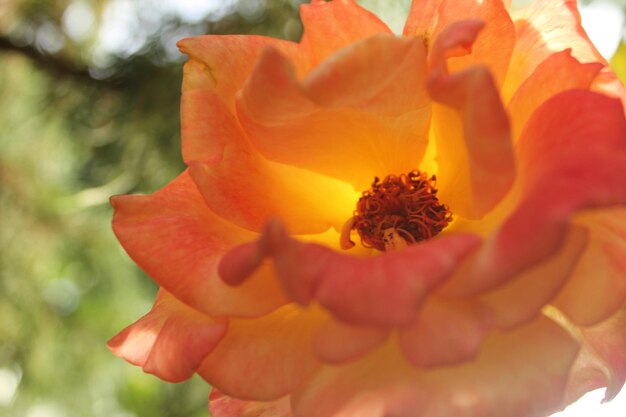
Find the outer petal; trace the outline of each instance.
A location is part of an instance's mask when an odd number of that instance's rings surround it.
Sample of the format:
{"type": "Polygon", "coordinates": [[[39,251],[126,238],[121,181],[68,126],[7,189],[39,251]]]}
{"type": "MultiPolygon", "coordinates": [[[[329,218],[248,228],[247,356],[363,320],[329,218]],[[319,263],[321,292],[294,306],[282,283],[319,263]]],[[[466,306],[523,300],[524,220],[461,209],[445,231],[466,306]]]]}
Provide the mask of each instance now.
{"type": "Polygon", "coordinates": [[[151,311],[139,320],[122,331],[108,342],[108,346],[113,353],[144,369],[144,371],[155,375],[170,382],[179,382],[191,377],[205,357],[210,353],[225,334],[228,326],[226,322],[214,320],[181,303],[168,293],[161,289],[151,311]]]}
{"type": "Polygon", "coordinates": [[[607,387],[605,402],[613,399],[620,391],[626,380],[626,357],[624,353],[626,346],[626,308],[622,308],[611,318],[592,327],[581,329],[580,334],[582,342],[582,349],[573,368],[569,383],[566,401],[570,402],[574,401],[587,392],[600,387],[607,387]]]}
{"type": "Polygon", "coordinates": [[[614,207],[612,208],[592,210],[582,213],[576,217],[576,221],[590,230],[590,244],[583,257],[577,265],[572,277],[556,299],[552,304],[560,310],[572,321],[578,325],[588,326],[593,325],[611,315],[621,307],[626,301],[626,207],[614,207]]]}
{"type": "Polygon", "coordinates": [[[511,142],[509,122],[492,77],[484,67],[475,67],[459,73],[448,75],[444,58],[452,51],[469,47],[483,24],[479,21],[463,21],[449,27],[436,41],[431,56],[433,68],[428,85],[428,89],[433,99],[447,106],[436,105],[433,109],[433,125],[437,149],[438,179],[441,200],[450,206],[452,212],[464,218],[480,218],[497,204],[509,189],[515,177],[515,162],[511,142]]]}
{"type": "Polygon", "coordinates": [[[363,258],[342,254],[323,246],[312,243],[302,243],[289,237],[279,223],[272,221],[268,226],[262,238],[257,242],[246,244],[234,249],[223,260],[219,268],[221,276],[229,283],[241,283],[253,269],[241,266],[254,264],[264,257],[271,257],[278,275],[289,297],[300,304],[307,304],[314,299],[328,309],[339,319],[354,324],[381,326],[406,325],[414,319],[419,306],[430,290],[444,281],[454,272],[458,265],[480,242],[478,236],[457,234],[435,239],[426,243],[411,246],[403,250],[378,256],[363,258]]]}
{"type": "Polygon", "coordinates": [[[208,35],[184,39],[177,43],[183,53],[189,55],[190,59],[185,65],[183,81],[183,98],[187,91],[200,90],[208,90],[214,92],[232,110],[235,96],[249,76],[262,51],[269,46],[280,51],[291,59],[297,72],[301,77],[310,67],[307,54],[302,52],[298,44],[273,38],[259,36],[241,35],[208,35]]]}
{"type": "Polygon", "coordinates": [[[468,0],[464,1],[448,0],[413,0],[407,21],[404,30],[404,35],[420,35],[435,41],[448,27],[460,21],[467,20],[480,20],[486,23],[485,27],[472,46],[472,53],[464,57],[455,59],[450,61],[451,69],[458,71],[476,65],[486,66],[492,74],[497,85],[500,86],[504,80],[508,67],[515,41],[515,28],[507,11],[501,0],[468,0]]]}
{"type": "Polygon", "coordinates": [[[395,416],[436,417],[446,416],[465,417],[477,416],[486,417],[519,417],[545,415],[557,408],[567,380],[569,369],[577,354],[578,346],[559,326],[545,318],[540,318],[530,325],[509,333],[497,333],[489,337],[476,361],[455,367],[440,368],[426,372],[412,368],[392,346],[353,364],[341,367],[325,368],[293,397],[294,414],[303,417],[372,417],[395,416]]]}
{"type": "Polygon", "coordinates": [[[554,254],[564,242],[569,228],[570,217],[578,210],[626,203],[626,188],[622,179],[626,173],[626,121],[619,101],[590,91],[571,90],[557,95],[540,107],[528,123],[519,142],[520,178],[520,202],[515,210],[495,234],[480,250],[463,278],[450,283],[468,291],[480,291],[506,281],[515,275],[554,254]]]}
{"type": "Polygon", "coordinates": [[[514,95],[508,105],[508,110],[513,125],[514,139],[518,139],[523,128],[534,111],[545,101],[556,94],[569,89],[588,89],[602,68],[603,64],[597,63],[582,64],[570,55],[572,51],[568,49],[550,56],[536,68],[534,72],[527,78],[514,95]]]}
{"type": "Polygon", "coordinates": [[[426,67],[424,46],[420,38],[405,39],[381,35],[348,47],[310,73],[301,85],[297,82],[288,61],[275,50],[266,50],[238,101],[239,118],[252,143],[268,159],[305,168],[350,182],[359,190],[368,188],[374,176],[408,171],[418,166],[426,147],[430,113],[429,98],[421,93],[409,100],[406,99],[405,90],[422,91],[426,67]],[[353,82],[343,83],[350,73],[355,77],[353,82]],[[337,89],[337,94],[328,93],[330,88],[337,89]],[[389,74],[389,67],[397,69],[389,74]],[[345,100],[348,95],[356,99],[345,100]]]}
{"type": "Polygon", "coordinates": [[[228,332],[218,346],[202,363],[198,373],[211,384],[227,395],[241,399],[260,401],[268,401],[275,400],[293,391],[318,368],[319,364],[310,341],[324,319],[319,312],[299,310],[292,305],[288,305],[268,315],[255,320],[235,319],[230,321],[228,332]]]}
{"type": "Polygon", "coordinates": [[[134,261],[160,285],[184,303],[212,316],[230,315],[241,316],[253,316],[265,314],[282,305],[286,301],[271,271],[265,267],[260,268],[249,281],[241,287],[233,288],[224,284],[217,274],[216,267],[223,253],[236,244],[254,239],[255,235],[226,222],[208,210],[201,195],[186,171],[162,190],[150,196],[119,196],[111,198],[114,209],[113,229],[120,242],[134,261]]]}
{"type": "Polygon", "coordinates": [[[506,102],[524,81],[535,69],[538,65],[551,55],[570,48],[572,56],[582,63],[595,62],[606,63],[591,42],[582,27],[576,0],[543,0],[531,2],[529,6],[514,15],[517,36],[517,40],[511,61],[510,68],[503,90],[503,96],[506,102]]]}
{"type": "Polygon", "coordinates": [[[213,388],[209,397],[209,407],[212,417],[292,417],[291,409],[290,405],[289,398],[285,397],[275,401],[269,402],[263,402],[247,401],[229,397],[225,395],[217,389],[213,388]]]}
{"type": "Polygon", "coordinates": [[[302,45],[310,51],[313,65],[317,65],[333,53],[338,50],[357,41],[374,35],[378,33],[386,33],[391,34],[391,30],[375,15],[360,6],[353,0],[336,0],[329,2],[322,0],[314,0],[309,4],[303,4],[300,9],[300,13],[304,28],[302,40],[302,45]]]}

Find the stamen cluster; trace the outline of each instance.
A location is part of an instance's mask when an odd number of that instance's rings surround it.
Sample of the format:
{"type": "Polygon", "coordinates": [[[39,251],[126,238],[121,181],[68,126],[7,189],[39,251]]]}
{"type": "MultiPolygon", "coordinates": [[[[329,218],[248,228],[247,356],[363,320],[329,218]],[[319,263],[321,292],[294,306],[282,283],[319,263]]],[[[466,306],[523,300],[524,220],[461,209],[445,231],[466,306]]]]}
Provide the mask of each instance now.
{"type": "Polygon", "coordinates": [[[355,211],[353,228],[359,233],[362,244],[366,247],[384,251],[386,247],[385,242],[385,234],[391,229],[409,244],[432,238],[444,229],[452,221],[452,214],[446,206],[440,203],[437,197],[436,179],[434,175],[429,178],[427,174],[414,170],[406,174],[398,175],[390,175],[381,180],[376,176],[370,189],[364,192],[359,200],[355,211]]]}

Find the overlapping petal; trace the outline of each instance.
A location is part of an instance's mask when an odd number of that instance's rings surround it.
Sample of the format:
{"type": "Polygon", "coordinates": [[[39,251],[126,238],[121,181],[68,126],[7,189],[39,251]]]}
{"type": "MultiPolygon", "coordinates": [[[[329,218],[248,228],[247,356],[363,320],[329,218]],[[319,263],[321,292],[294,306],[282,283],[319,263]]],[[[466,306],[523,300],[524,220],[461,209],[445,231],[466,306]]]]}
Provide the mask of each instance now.
{"type": "Polygon", "coordinates": [[[313,350],[311,342],[312,337],[324,320],[323,316],[313,311],[305,311],[289,305],[255,320],[233,319],[229,321],[229,330],[220,343],[202,363],[198,371],[200,375],[226,395],[244,399],[267,401],[276,400],[294,390],[319,367],[320,363],[313,350]]]}
{"type": "Polygon", "coordinates": [[[346,48],[315,69],[300,83],[295,77],[289,61],[276,50],[267,48],[249,79],[238,102],[239,120],[252,143],[266,159],[305,168],[349,182],[358,190],[368,189],[375,173],[407,172],[418,166],[426,148],[430,118],[430,101],[427,95],[422,93],[426,70],[425,48],[420,38],[402,39],[387,35],[379,35],[346,48]],[[353,74],[353,81],[340,87],[336,84],[353,74]],[[391,81],[384,76],[389,67],[395,67],[391,81]],[[411,89],[417,93],[409,100],[404,93],[411,89]],[[324,90],[331,86],[339,90],[334,94],[324,90]],[[344,99],[356,92],[356,98],[344,99]],[[403,79],[399,85],[392,81],[403,79]]]}
{"type": "Polygon", "coordinates": [[[427,88],[434,100],[442,104],[434,106],[432,120],[437,152],[438,178],[440,189],[440,198],[449,205],[453,213],[466,218],[481,218],[499,202],[509,190],[515,178],[515,162],[510,134],[509,121],[490,71],[483,67],[474,67],[457,73],[449,74],[445,59],[452,53],[456,54],[469,50],[483,25],[481,21],[468,20],[451,25],[436,40],[431,53],[432,70],[427,88]]]}
{"type": "Polygon", "coordinates": [[[124,358],[130,362],[143,368],[145,372],[154,374],[165,380],[172,382],[180,382],[192,376],[196,371],[204,359],[215,347],[227,331],[227,322],[223,320],[215,320],[200,313],[180,302],[164,290],[160,290],[154,305],[150,312],[133,324],[129,326],[109,341],[108,346],[113,353],[124,358]]]}
{"type": "Polygon", "coordinates": [[[336,51],[360,40],[381,33],[391,34],[390,29],[375,15],[360,6],[353,0],[340,0],[329,2],[322,0],[314,0],[309,4],[302,5],[300,12],[304,28],[304,33],[301,42],[304,48],[310,51],[313,65],[317,65],[336,51]]]}
{"type": "Polygon", "coordinates": [[[568,378],[568,371],[578,352],[578,343],[557,325],[546,318],[539,318],[531,324],[513,332],[492,334],[485,343],[479,357],[474,361],[458,366],[426,371],[414,369],[391,345],[362,360],[340,368],[326,367],[308,384],[293,396],[293,414],[304,417],[378,417],[394,415],[409,415],[419,417],[435,417],[449,415],[464,417],[480,415],[486,417],[541,415],[558,409],[568,378]]]}
{"type": "Polygon", "coordinates": [[[304,243],[288,236],[279,222],[271,222],[258,241],[241,245],[227,254],[220,264],[219,271],[226,282],[242,283],[254,269],[245,266],[256,264],[264,257],[272,259],[277,275],[290,299],[300,304],[306,305],[315,300],[334,314],[339,319],[349,323],[376,326],[407,325],[414,319],[420,305],[431,290],[446,280],[455,270],[458,265],[480,242],[480,237],[468,234],[456,234],[409,247],[403,250],[376,257],[360,257],[342,254],[327,247],[312,243],[304,243]]]}
{"type": "Polygon", "coordinates": [[[265,314],[283,305],[286,300],[270,269],[262,266],[244,285],[235,288],[227,286],[219,277],[216,269],[222,255],[234,245],[254,239],[254,234],[224,221],[209,210],[189,175],[186,171],[160,191],[152,195],[118,196],[111,198],[115,210],[113,228],[119,240],[132,259],[161,286],[182,302],[211,316],[255,316],[265,314]]]}

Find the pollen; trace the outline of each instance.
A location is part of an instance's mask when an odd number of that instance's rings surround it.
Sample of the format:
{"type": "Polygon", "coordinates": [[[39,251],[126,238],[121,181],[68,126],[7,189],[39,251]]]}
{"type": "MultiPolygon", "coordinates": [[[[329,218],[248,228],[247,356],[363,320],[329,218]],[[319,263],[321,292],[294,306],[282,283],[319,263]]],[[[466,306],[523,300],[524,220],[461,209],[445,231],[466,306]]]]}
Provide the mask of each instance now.
{"type": "Polygon", "coordinates": [[[413,170],[407,174],[386,176],[382,181],[376,176],[373,182],[371,188],[363,192],[358,202],[352,218],[349,223],[351,227],[346,232],[354,229],[358,232],[363,246],[384,251],[396,249],[425,240],[432,238],[442,231],[452,220],[452,214],[446,205],[442,204],[437,198],[436,177],[428,175],[417,170],[413,170]]]}

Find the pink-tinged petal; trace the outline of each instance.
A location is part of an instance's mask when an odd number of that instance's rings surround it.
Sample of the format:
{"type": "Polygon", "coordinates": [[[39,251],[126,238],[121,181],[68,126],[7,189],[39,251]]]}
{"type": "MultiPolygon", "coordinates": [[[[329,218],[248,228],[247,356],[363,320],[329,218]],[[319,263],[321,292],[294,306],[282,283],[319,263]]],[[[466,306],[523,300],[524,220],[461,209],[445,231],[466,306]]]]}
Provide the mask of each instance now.
{"type": "Polygon", "coordinates": [[[188,91],[197,90],[208,90],[214,93],[226,104],[229,109],[233,109],[235,95],[243,86],[263,50],[270,46],[289,57],[294,66],[297,73],[301,76],[309,69],[308,54],[302,52],[300,46],[295,43],[268,37],[244,35],[207,35],[184,39],[178,42],[178,47],[191,58],[184,66],[183,89],[183,97],[188,91]]]}
{"type": "Polygon", "coordinates": [[[626,210],[623,206],[604,209],[597,209],[582,213],[576,217],[576,221],[584,227],[588,227],[590,234],[590,243],[582,258],[578,263],[572,277],[556,299],[551,303],[561,311],[573,322],[578,325],[587,326],[593,325],[613,314],[626,302],[626,210]]]}
{"type": "Polygon", "coordinates": [[[247,401],[230,397],[225,395],[217,389],[213,388],[209,397],[209,407],[212,417],[292,417],[289,398],[285,397],[275,401],[267,402],[247,401]]]}
{"type": "Polygon", "coordinates": [[[536,264],[553,256],[566,241],[566,236],[570,228],[570,218],[576,211],[588,208],[610,206],[626,203],[626,188],[623,181],[626,171],[626,121],[619,101],[596,93],[580,90],[571,90],[557,95],[539,107],[526,126],[518,143],[520,167],[519,202],[511,215],[477,253],[463,279],[452,280],[449,285],[464,293],[476,293],[503,283],[536,264]]]}
{"type": "Polygon", "coordinates": [[[403,250],[372,257],[359,257],[337,252],[327,247],[312,243],[303,243],[288,236],[279,222],[270,222],[260,240],[236,248],[225,256],[219,267],[220,274],[226,282],[236,284],[244,281],[250,269],[239,266],[255,264],[262,255],[270,258],[288,296],[296,302],[305,305],[315,300],[330,311],[339,319],[349,323],[384,327],[409,324],[415,318],[420,304],[432,289],[446,280],[456,269],[461,261],[480,244],[480,237],[468,234],[454,234],[411,246],[403,250]]]}
{"type": "Polygon", "coordinates": [[[509,329],[531,320],[540,313],[543,307],[556,297],[559,291],[572,275],[578,261],[586,247],[588,240],[587,230],[579,226],[572,225],[566,233],[563,243],[542,262],[538,262],[516,276],[508,280],[506,284],[480,296],[480,303],[488,308],[494,316],[495,325],[501,329],[509,329]]]}
{"type": "Polygon", "coordinates": [[[288,305],[270,314],[256,319],[230,319],[228,332],[219,344],[204,361],[198,370],[198,374],[225,394],[240,399],[260,401],[271,401],[287,395],[295,389],[319,367],[319,362],[313,350],[311,339],[323,321],[323,317],[319,312],[298,309],[292,305],[288,305]]]}
{"type": "Polygon", "coordinates": [[[532,2],[525,8],[514,14],[514,18],[517,35],[517,40],[510,64],[510,69],[502,91],[505,101],[509,100],[518,88],[535,70],[537,66],[553,54],[571,48],[571,55],[582,63],[594,62],[607,63],[595,48],[582,27],[576,0],[544,0],[532,2]]]}
{"type": "Polygon", "coordinates": [[[398,343],[407,360],[416,367],[428,367],[457,364],[470,360],[478,354],[484,338],[493,327],[492,313],[479,303],[454,300],[447,300],[436,297],[430,297],[424,305],[415,321],[410,325],[399,330],[398,343]]]}
{"type": "Polygon", "coordinates": [[[467,1],[445,0],[413,0],[404,31],[404,35],[420,35],[436,42],[438,37],[451,26],[465,20],[479,20],[485,22],[485,27],[472,46],[471,53],[466,56],[450,60],[449,64],[454,71],[459,71],[475,65],[486,66],[490,71],[497,85],[500,86],[504,80],[515,43],[515,28],[507,10],[501,0],[471,0],[467,1]]]}
{"type": "Polygon", "coordinates": [[[508,105],[508,111],[513,125],[514,139],[518,139],[523,128],[534,111],[545,101],[556,94],[569,89],[588,89],[604,65],[597,63],[582,64],[570,55],[572,51],[568,49],[549,56],[545,61],[538,65],[534,72],[527,78],[514,95],[508,105]]]}
{"type": "Polygon", "coordinates": [[[325,367],[300,390],[292,396],[294,415],[301,417],[374,417],[401,416],[428,417],[452,416],[459,417],[520,417],[548,415],[559,407],[571,366],[578,352],[578,344],[560,327],[545,317],[540,317],[532,323],[513,332],[493,334],[487,338],[480,354],[475,361],[452,367],[443,367],[426,371],[414,368],[406,362],[394,346],[388,346],[358,362],[338,367],[325,367]]]}
{"type": "Polygon", "coordinates": [[[612,399],[620,392],[626,381],[626,356],[624,352],[626,348],[626,309],[622,308],[611,318],[591,327],[581,328],[580,333],[582,349],[572,370],[566,401],[574,401],[588,391],[602,387],[607,387],[604,402],[612,399]]]}
{"type": "Polygon", "coordinates": [[[187,379],[193,375],[204,358],[214,349],[226,332],[228,325],[226,321],[216,320],[204,315],[180,302],[164,290],[160,290],[154,305],[150,312],[115,336],[107,344],[110,350],[115,354],[138,366],[143,368],[145,372],[150,373],[170,382],[179,382],[187,379]]]}
{"type": "Polygon", "coordinates": [[[336,0],[329,2],[321,0],[314,0],[309,4],[303,4],[300,9],[300,13],[304,28],[302,40],[302,46],[310,51],[313,65],[317,65],[336,51],[361,39],[367,38],[379,33],[386,33],[391,34],[391,30],[375,15],[360,6],[353,0],[336,0]]]}
{"type": "Polygon", "coordinates": [[[117,196],[112,198],[112,204],[115,210],[113,229],[120,242],[133,260],[162,287],[186,304],[211,316],[255,316],[265,314],[284,304],[285,300],[281,289],[269,267],[261,266],[243,286],[235,288],[226,285],[217,274],[216,267],[223,254],[235,245],[254,239],[256,235],[224,221],[207,208],[196,186],[186,172],[157,193],[150,195],[117,196]]]}
{"type": "Polygon", "coordinates": [[[324,363],[342,363],[354,360],[360,357],[383,344],[387,339],[389,335],[389,331],[385,329],[351,325],[343,323],[334,319],[330,319],[319,330],[315,335],[313,340],[314,348],[316,353],[324,363]]]}
{"type": "Polygon", "coordinates": [[[428,89],[433,99],[442,104],[433,106],[433,125],[437,150],[439,198],[450,207],[451,211],[461,217],[475,219],[483,216],[497,205],[509,190],[515,178],[515,163],[508,119],[492,77],[485,67],[474,67],[459,73],[447,74],[445,58],[451,50],[467,49],[483,25],[476,21],[463,21],[449,27],[436,41],[432,53],[433,68],[428,84],[428,89]]]}
{"type": "Polygon", "coordinates": [[[238,100],[239,120],[252,143],[266,159],[304,168],[349,182],[358,190],[368,189],[375,175],[407,172],[419,165],[427,144],[430,115],[429,98],[424,94],[415,93],[411,99],[406,99],[405,90],[418,91],[423,89],[426,66],[424,45],[420,38],[405,39],[386,35],[379,35],[346,48],[318,67],[301,84],[295,78],[289,62],[278,51],[270,49],[265,51],[238,100]],[[368,70],[353,74],[354,82],[343,83],[348,75],[359,68],[368,70]],[[329,88],[335,88],[341,95],[330,93],[329,88]]]}

